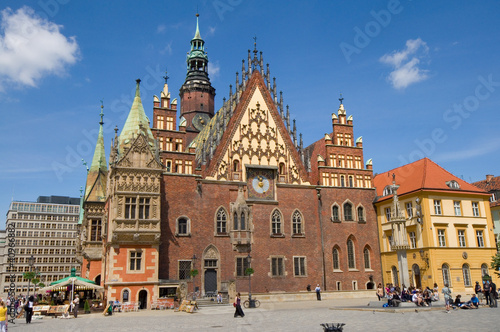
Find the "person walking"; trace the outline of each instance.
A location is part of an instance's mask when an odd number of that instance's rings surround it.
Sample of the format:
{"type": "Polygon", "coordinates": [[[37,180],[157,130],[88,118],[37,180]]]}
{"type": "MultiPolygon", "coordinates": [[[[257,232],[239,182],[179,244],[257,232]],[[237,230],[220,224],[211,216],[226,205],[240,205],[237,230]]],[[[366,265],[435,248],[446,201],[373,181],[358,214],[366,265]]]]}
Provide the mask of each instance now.
{"type": "Polygon", "coordinates": [[[239,316],[243,317],[245,316],[241,307],[241,296],[239,292],[238,292],[236,297],[235,300],[234,304],[233,304],[236,309],[235,310],[234,316],[235,318],[239,316]]]}
{"type": "Polygon", "coordinates": [[[31,295],[27,301],[25,305],[26,317],[26,323],[30,325],[31,321],[33,313],[34,299],[33,295],[31,295]]]}
{"type": "Polygon", "coordinates": [[[76,294],[74,299],[73,302],[73,312],[74,318],[77,318],[78,314],[79,304],[79,296],[80,295],[76,294]]]}
{"type": "Polygon", "coordinates": [[[444,295],[445,305],[446,309],[446,313],[449,313],[450,308],[453,300],[452,301],[451,291],[448,286],[448,284],[445,284],[442,290],[442,292],[444,295]]]}
{"type": "Polygon", "coordinates": [[[315,289],[318,302],[319,301],[321,301],[321,289],[319,284],[318,283],[315,289]]]}
{"type": "Polygon", "coordinates": [[[0,300],[0,332],[5,332],[7,331],[8,317],[8,311],[4,301],[0,300]]]}

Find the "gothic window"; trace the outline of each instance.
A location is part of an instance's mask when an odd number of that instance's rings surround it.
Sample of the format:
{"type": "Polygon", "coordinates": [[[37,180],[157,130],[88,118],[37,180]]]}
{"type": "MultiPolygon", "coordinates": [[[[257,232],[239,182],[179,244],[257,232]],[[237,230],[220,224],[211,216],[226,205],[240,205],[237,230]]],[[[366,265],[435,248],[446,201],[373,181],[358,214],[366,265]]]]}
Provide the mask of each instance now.
{"type": "Polygon", "coordinates": [[[177,225],[176,235],[181,236],[185,236],[189,235],[190,231],[190,223],[187,217],[179,217],[177,221],[177,225]]]}
{"type": "Polygon", "coordinates": [[[135,218],[136,212],[135,214],[136,206],[136,198],[131,197],[127,197],[126,199],[125,197],[125,219],[135,219],[135,218]]]}
{"type": "Polygon", "coordinates": [[[129,300],[129,290],[125,289],[123,292],[122,297],[122,303],[128,302],[129,300]]]}
{"type": "Polygon", "coordinates": [[[364,212],[364,208],[362,207],[358,207],[357,209],[358,221],[365,221],[364,212]]]}
{"type": "Polygon", "coordinates": [[[226,211],[222,208],[220,208],[217,213],[216,218],[216,232],[219,234],[226,234],[227,232],[227,216],[226,211]]]}
{"type": "Polygon", "coordinates": [[[280,175],[284,175],[285,173],[285,165],[282,161],[280,164],[279,162],[279,173],[280,175]]]}
{"type": "Polygon", "coordinates": [[[234,212],[233,220],[234,224],[234,230],[238,230],[238,225],[239,227],[238,220],[238,216],[237,212],[234,212]]]}
{"type": "Polygon", "coordinates": [[[91,221],[91,230],[90,241],[100,241],[101,239],[101,219],[94,219],[92,220],[91,221]]]}
{"type": "Polygon", "coordinates": [[[279,210],[278,211],[277,209],[273,211],[271,218],[271,234],[274,235],[281,235],[282,233],[282,216],[279,210]]]}
{"type": "Polygon", "coordinates": [[[353,187],[354,185],[353,176],[349,176],[349,187],[353,187]]]}
{"type": "Polygon", "coordinates": [[[179,261],[178,270],[178,276],[179,280],[187,280],[191,278],[190,274],[192,263],[192,261],[190,260],[181,260],[179,261]]]}
{"type": "Polygon", "coordinates": [[[345,187],[345,176],[343,175],[340,176],[341,187],[345,187]]]}
{"type": "Polygon", "coordinates": [[[332,208],[332,221],[334,222],[338,222],[340,220],[339,213],[339,207],[336,205],[335,204],[332,208]]]}
{"type": "Polygon", "coordinates": [[[367,247],[366,246],[363,253],[364,257],[364,265],[365,269],[371,269],[370,252],[369,248],[367,247]]]}
{"type": "Polygon", "coordinates": [[[448,265],[447,264],[443,264],[442,267],[443,285],[448,285],[448,287],[452,287],[451,282],[450,273],[450,269],[448,265]]]}
{"type": "Polygon", "coordinates": [[[239,162],[238,160],[234,160],[233,163],[233,170],[234,172],[238,172],[239,170],[239,162]]]}
{"type": "Polygon", "coordinates": [[[172,172],[172,160],[170,160],[166,159],[165,162],[165,163],[166,172],[170,172],[168,173],[172,172]]]}
{"type": "Polygon", "coordinates": [[[246,228],[245,217],[245,213],[243,212],[241,213],[240,224],[240,230],[245,230],[246,228]]]}
{"type": "Polygon", "coordinates": [[[338,251],[338,248],[333,248],[332,252],[333,264],[333,270],[340,270],[339,249],[338,251]]]}
{"type": "Polygon", "coordinates": [[[292,233],[295,235],[299,234],[303,234],[302,216],[301,215],[299,211],[295,211],[293,214],[292,219],[292,233]]]}
{"type": "Polygon", "coordinates": [[[142,251],[130,251],[129,264],[129,270],[132,271],[140,271],[142,267],[142,251]]]}
{"type": "Polygon", "coordinates": [[[139,198],[139,219],[149,219],[150,202],[150,198],[139,198]]]}
{"type": "Polygon", "coordinates": [[[352,205],[349,203],[345,203],[344,206],[344,220],[348,221],[352,221],[353,220],[352,211],[352,205]]]}
{"type": "Polygon", "coordinates": [[[347,248],[348,268],[351,269],[356,269],[355,258],[354,243],[353,242],[350,238],[347,242],[347,248]]]}

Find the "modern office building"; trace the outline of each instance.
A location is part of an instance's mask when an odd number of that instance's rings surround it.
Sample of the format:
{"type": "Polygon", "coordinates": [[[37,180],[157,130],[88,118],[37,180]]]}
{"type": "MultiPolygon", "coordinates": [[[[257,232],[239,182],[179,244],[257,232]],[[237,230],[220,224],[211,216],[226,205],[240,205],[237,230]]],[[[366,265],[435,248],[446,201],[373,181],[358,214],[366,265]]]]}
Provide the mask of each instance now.
{"type": "MultiPolygon", "coordinates": [[[[69,276],[72,267],[76,267],[78,274],[80,270],[80,265],[76,263],[76,252],[77,226],[80,208],[80,198],[74,198],[59,196],[39,196],[36,202],[29,202],[15,201],[11,202],[7,215],[6,227],[8,231],[11,224],[15,226],[15,263],[14,272],[16,276],[16,294],[26,294],[28,290],[28,281],[23,278],[23,272],[38,271],[40,282],[47,285],[56,280],[69,276]]],[[[7,250],[6,244],[0,244],[5,247],[2,257],[2,265],[0,281],[0,289],[4,294],[8,291],[11,273],[8,269],[7,250]]],[[[34,289],[31,284],[30,291],[34,289]]]]}

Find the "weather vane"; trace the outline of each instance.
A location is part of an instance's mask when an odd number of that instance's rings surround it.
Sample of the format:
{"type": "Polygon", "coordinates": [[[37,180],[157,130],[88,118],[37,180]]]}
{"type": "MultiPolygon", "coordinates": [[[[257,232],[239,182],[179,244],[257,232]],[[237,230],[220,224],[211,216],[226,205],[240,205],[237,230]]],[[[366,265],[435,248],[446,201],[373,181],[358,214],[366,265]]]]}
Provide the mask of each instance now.
{"type": "Polygon", "coordinates": [[[165,76],[163,76],[163,77],[165,81],[165,83],[166,85],[169,78],[169,76],[167,74],[167,68],[165,71],[165,76]]]}
{"type": "Polygon", "coordinates": [[[339,100],[342,105],[344,98],[342,97],[342,93],[340,93],[340,97],[339,100]]]}

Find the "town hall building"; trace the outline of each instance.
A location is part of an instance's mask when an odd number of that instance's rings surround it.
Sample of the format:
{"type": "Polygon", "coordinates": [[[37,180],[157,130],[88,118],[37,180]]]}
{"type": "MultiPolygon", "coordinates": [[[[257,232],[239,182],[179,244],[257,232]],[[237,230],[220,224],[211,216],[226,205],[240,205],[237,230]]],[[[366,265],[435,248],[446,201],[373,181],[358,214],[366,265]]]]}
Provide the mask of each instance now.
{"type": "Polygon", "coordinates": [[[328,133],[307,147],[303,146],[302,135],[298,135],[295,120],[291,121],[289,108],[284,106],[282,94],[277,92],[276,83],[256,46],[243,62],[241,71],[219,110],[214,110],[215,89],[211,84],[208,73],[208,57],[197,24],[187,58],[187,76],[179,91],[180,100],[171,97],[167,79],[159,96],[154,96],[152,120],[147,117],[140,97],[140,79],[136,84],[136,93],[127,119],[119,135],[117,129],[107,163],[103,140],[103,119],[101,111],[100,131],[92,164],[88,172],[81,223],[79,252],[82,260],[82,275],[105,286],[107,300],[138,301],[144,309],[158,298],[176,294],[184,297],[197,289],[202,294],[249,292],[248,268],[253,268],[251,289],[253,293],[298,292],[318,283],[326,291],[373,289],[375,284],[382,281],[376,216],[372,202],[375,197],[371,160],[364,161],[362,137],[355,138],[353,115],[348,115],[342,101],[331,117],[331,124],[318,129],[328,133]]]}

